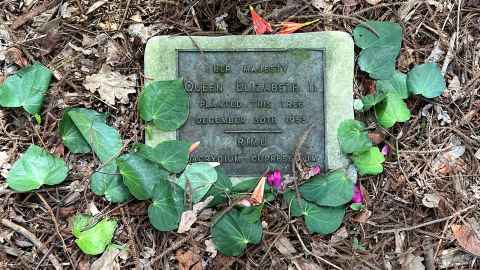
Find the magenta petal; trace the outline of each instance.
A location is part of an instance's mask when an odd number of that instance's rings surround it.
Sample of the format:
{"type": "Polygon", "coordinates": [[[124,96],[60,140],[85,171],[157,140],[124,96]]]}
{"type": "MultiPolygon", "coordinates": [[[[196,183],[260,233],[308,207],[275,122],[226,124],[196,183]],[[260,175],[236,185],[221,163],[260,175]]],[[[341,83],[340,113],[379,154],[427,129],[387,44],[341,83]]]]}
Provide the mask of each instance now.
{"type": "Polygon", "coordinates": [[[314,176],[320,174],[321,171],[320,166],[313,166],[315,167],[311,167],[310,170],[309,174],[312,176],[314,176]]]}
{"type": "Polygon", "coordinates": [[[282,186],[282,178],[280,170],[275,170],[273,174],[273,185],[278,191],[282,186]]]}
{"type": "Polygon", "coordinates": [[[384,156],[387,156],[390,152],[390,147],[386,144],[382,147],[381,152],[384,156]]]}
{"type": "Polygon", "coordinates": [[[355,184],[354,186],[352,200],[353,203],[359,203],[363,202],[363,195],[361,191],[361,189],[359,183],[355,184]]]}

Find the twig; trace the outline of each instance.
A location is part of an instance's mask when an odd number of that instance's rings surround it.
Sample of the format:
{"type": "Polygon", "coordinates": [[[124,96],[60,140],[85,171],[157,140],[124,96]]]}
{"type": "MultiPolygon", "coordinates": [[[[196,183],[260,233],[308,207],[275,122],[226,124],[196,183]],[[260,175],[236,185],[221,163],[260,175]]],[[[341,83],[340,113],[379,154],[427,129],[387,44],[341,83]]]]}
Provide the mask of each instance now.
{"type": "Polygon", "coordinates": [[[37,16],[56,5],[61,1],[58,0],[53,0],[49,2],[46,2],[43,4],[29,11],[29,12],[18,17],[16,19],[12,25],[11,29],[14,30],[18,29],[20,27],[32,19],[37,16]]]}
{"type": "Polygon", "coordinates": [[[55,229],[62,243],[62,248],[63,246],[64,251],[68,258],[73,269],[75,269],[75,265],[66,246],[65,241],[63,237],[60,232],[59,227],[55,214],[54,214],[52,209],[45,199],[40,193],[36,193],[36,194],[42,202],[47,209],[52,218],[53,224],[54,222],[55,229]]]}
{"type": "MultiPolygon", "coordinates": [[[[47,254],[48,252],[48,248],[32,233],[26,229],[6,219],[2,219],[1,221],[2,225],[3,225],[15,231],[16,232],[21,234],[31,241],[33,245],[37,247],[42,253],[47,254]]],[[[51,254],[48,257],[53,266],[56,270],[62,270],[63,268],[59,262],[55,255],[51,254]]]]}
{"type": "Polygon", "coordinates": [[[129,240],[129,245],[132,251],[132,253],[135,265],[135,269],[137,270],[141,269],[140,266],[140,262],[137,249],[135,243],[132,229],[130,224],[126,217],[123,207],[120,208],[120,209],[122,217],[122,220],[126,227],[129,240]]]}
{"type": "Polygon", "coordinates": [[[338,270],[343,270],[340,267],[317,255],[310,251],[306,246],[300,236],[298,231],[292,223],[292,228],[295,232],[297,237],[298,238],[305,253],[309,255],[313,256],[323,262],[338,270]]]}
{"type": "Polygon", "coordinates": [[[197,232],[193,232],[193,235],[188,235],[172,244],[170,247],[165,250],[160,254],[157,257],[153,258],[151,262],[150,262],[152,265],[157,261],[161,259],[166,255],[171,252],[177,249],[183,245],[186,242],[199,233],[197,232]]]}
{"type": "Polygon", "coordinates": [[[449,216],[442,218],[430,221],[416,225],[408,227],[393,229],[378,231],[377,234],[394,233],[396,233],[404,231],[408,231],[427,226],[442,222],[448,220],[457,216],[461,214],[462,213],[469,211],[471,209],[476,207],[476,205],[472,205],[468,207],[456,212],[453,214],[449,216]]]}

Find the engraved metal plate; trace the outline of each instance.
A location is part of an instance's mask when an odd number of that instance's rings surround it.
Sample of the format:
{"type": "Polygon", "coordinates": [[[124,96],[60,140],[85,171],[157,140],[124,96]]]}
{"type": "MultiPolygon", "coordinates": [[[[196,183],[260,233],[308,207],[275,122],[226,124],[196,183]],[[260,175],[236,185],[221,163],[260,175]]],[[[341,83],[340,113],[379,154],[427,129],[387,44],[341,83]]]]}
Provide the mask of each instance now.
{"type": "Polygon", "coordinates": [[[302,158],[310,165],[319,165],[323,167],[325,163],[324,65],[325,58],[323,49],[302,49],[268,50],[251,49],[245,50],[177,50],[178,61],[177,76],[184,79],[185,87],[190,96],[190,113],[187,122],[177,133],[177,138],[193,142],[201,140],[201,145],[191,157],[191,162],[206,161],[219,161],[227,174],[231,176],[257,176],[270,167],[278,167],[285,173],[289,172],[294,151],[300,139],[307,129],[312,125],[312,130],[302,146],[301,151],[302,158]]]}

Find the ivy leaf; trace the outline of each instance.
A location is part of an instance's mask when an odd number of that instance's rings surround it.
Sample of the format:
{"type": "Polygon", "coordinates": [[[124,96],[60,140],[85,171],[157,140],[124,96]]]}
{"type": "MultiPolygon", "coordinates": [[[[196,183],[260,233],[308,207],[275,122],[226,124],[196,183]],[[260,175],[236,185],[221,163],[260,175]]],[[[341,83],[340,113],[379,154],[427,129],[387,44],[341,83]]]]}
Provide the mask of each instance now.
{"type": "Polygon", "coordinates": [[[96,172],[92,174],[90,183],[91,189],[96,195],[103,196],[109,201],[114,203],[123,202],[127,201],[130,197],[128,189],[123,182],[122,177],[118,169],[116,162],[112,160],[112,162],[102,167],[96,172]]]}
{"type": "Polygon", "coordinates": [[[262,235],[262,229],[260,221],[254,223],[250,223],[242,216],[238,210],[232,209],[227,213],[217,222],[213,225],[212,232],[213,242],[218,250],[225,255],[230,256],[238,256],[242,254],[247,246],[247,244],[257,244],[261,241],[262,235]]]}
{"type": "Polygon", "coordinates": [[[399,54],[399,49],[394,48],[390,46],[377,46],[364,49],[360,52],[358,60],[358,64],[361,70],[365,72],[369,73],[371,78],[379,80],[388,79],[394,74],[395,70],[395,66],[396,58],[399,54]]]}
{"type": "Polygon", "coordinates": [[[223,170],[217,167],[216,169],[217,173],[217,180],[212,186],[209,191],[205,196],[207,197],[212,196],[214,196],[213,200],[210,202],[209,207],[213,207],[223,203],[228,200],[228,196],[232,191],[232,183],[229,177],[225,174],[223,170]]]}
{"type": "Polygon", "coordinates": [[[391,93],[394,93],[403,99],[407,99],[409,95],[409,93],[407,87],[407,82],[406,84],[407,77],[406,75],[396,70],[392,77],[386,80],[378,80],[376,83],[376,90],[377,94],[382,93],[387,95],[391,93]]]}
{"type": "Polygon", "coordinates": [[[211,187],[217,180],[218,175],[215,169],[212,165],[207,162],[196,162],[198,163],[188,164],[184,171],[180,176],[177,182],[179,186],[186,190],[187,179],[191,188],[192,196],[192,202],[195,203],[199,202],[207,193],[211,187]]]}
{"type": "Polygon", "coordinates": [[[89,153],[91,150],[90,146],[86,140],[83,137],[81,133],[76,126],[68,114],[68,112],[72,110],[77,110],[75,109],[66,109],[61,120],[59,124],[59,132],[62,139],[64,145],[73,153],[89,153]]]}
{"type": "Polygon", "coordinates": [[[341,226],[345,213],[345,207],[344,205],[336,207],[319,206],[314,203],[307,201],[302,198],[301,200],[302,207],[299,206],[294,192],[293,191],[289,191],[283,194],[285,202],[289,205],[291,215],[295,217],[303,216],[307,227],[310,232],[317,233],[324,235],[329,234],[337,230],[341,226]]]}
{"type": "Polygon", "coordinates": [[[152,203],[148,208],[148,214],[150,222],[158,231],[168,231],[176,229],[178,227],[182,213],[185,211],[184,200],[184,193],[183,189],[174,183],[172,183],[167,180],[162,179],[159,183],[155,185],[153,192],[152,203]]]}
{"type": "Polygon", "coordinates": [[[359,48],[366,49],[372,47],[378,46],[382,46],[387,45],[400,50],[402,39],[402,29],[399,24],[390,22],[372,21],[368,21],[358,25],[353,31],[353,35],[355,43],[359,48]],[[375,30],[376,34],[370,29],[375,30]]]}
{"type": "Polygon", "coordinates": [[[433,63],[427,63],[425,64],[417,65],[408,73],[407,78],[407,86],[409,91],[414,94],[420,94],[427,98],[433,98],[439,96],[443,93],[446,88],[445,80],[437,64],[433,63]]]}
{"type": "Polygon", "coordinates": [[[36,145],[32,144],[13,165],[7,176],[7,182],[9,187],[16,191],[23,192],[30,191],[38,188],[45,184],[48,185],[55,185],[64,181],[68,173],[68,168],[63,160],[52,155],[42,148],[36,145]]]}
{"type": "Polygon", "coordinates": [[[73,217],[72,228],[72,234],[76,237],[78,238],[83,230],[88,227],[89,224],[93,222],[93,217],[89,215],[83,214],[78,214],[73,217]]]}
{"type": "Polygon", "coordinates": [[[104,163],[110,161],[119,154],[123,146],[121,138],[118,131],[114,128],[107,125],[105,120],[105,115],[99,113],[88,109],[78,108],[80,109],[72,109],[67,113],[84,138],[88,143],[100,160],[104,163]]]}
{"type": "Polygon", "coordinates": [[[411,114],[405,102],[396,94],[393,92],[386,96],[386,99],[381,103],[375,106],[375,110],[377,119],[380,125],[385,128],[389,128],[393,126],[397,122],[407,122],[410,118],[411,114]]]}
{"type": "Polygon", "coordinates": [[[148,146],[143,144],[137,144],[136,146],[140,154],[144,157],[149,160],[157,163],[167,170],[174,173],[178,173],[184,170],[189,160],[189,148],[191,144],[185,141],[171,140],[159,143],[154,149],[148,146]]]}
{"type": "Polygon", "coordinates": [[[183,85],[183,80],[172,80],[170,81],[155,81],[147,84],[140,96],[139,101],[139,110],[141,118],[145,121],[153,121],[153,124],[162,131],[172,131],[177,129],[182,126],[187,119],[189,110],[189,103],[188,96],[183,85]]]}
{"type": "Polygon", "coordinates": [[[325,175],[320,175],[312,177],[311,180],[299,187],[299,191],[304,199],[314,202],[321,206],[339,206],[351,201],[353,194],[353,189],[354,183],[342,171],[338,170],[325,175]]]}
{"type": "Polygon", "coordinates": [[[152,192],[155,185],[160,183],[164,180],[168,180],[168,172],[160,168],[157,164],[150,161],[137,154],[127,154],[118,158],[116,162],[118,166],[120,173],[123,177],[123,181],[132,195],[139,200],[145,200],[153,197],[152,192]]]}
{"type": "Polygon", "coordinates": [[[377,147],[371,147],[369,150],[362,153],[352,155],[353,162],[358,169],[361,175],[375,175],[379,174],[383,172],[383,168],[382,164],[385,160],[383,155],[377,147]]]}
{"type": "Polygon", "coordinates": [[[356,120],[350,119],[342,122],[339,126],[337,131],[337,135],[340,146],[343,153],[348,153],[362,152],[368,149],[372,144],[368,137],[368,134],[366,130],[366,126],[361,122],[356,120]]]}
{"type": "Polygon", "coordinates": [[[91,219],[84,216],[80,218],[74,218],[73,233],[77,238],[75,242],[78,246],[85,254],[92,255],[97,255],[102,253],[105,249],[111,242],[117,225],[117,221],[105,218],[103,219],[92,227],[88,229],[84,230],[85,226],[90,223],[91,219]],[[75,223],[80,222],[80,225],[75,223]],[[84,222],[89,221],[86,223],[84,222]]]}
{"type": "Polygon", "coordinates": [[[44,96],[48,89],[52,76],[52,72],[47,68],[40,64],[36,63],[22,69],[15,74],[8,77],[0,88],[0,105],[4,107],[22,107],[31,114],[34,115],[39,113],[43,102],[44,96]]]}
{"type": "MultiPolygon", "coordinates": [[[[363,99],[361,99],[363,106],[362,111],[366,111],[368,110],[377,104],[381,102],[385,99],[386,96],[382,93],[378,93],[378,92],[374,95],[367,95],[361,98],[363,99]]],[[[378,84],[378,81],[377,82],[378,84]]]]}

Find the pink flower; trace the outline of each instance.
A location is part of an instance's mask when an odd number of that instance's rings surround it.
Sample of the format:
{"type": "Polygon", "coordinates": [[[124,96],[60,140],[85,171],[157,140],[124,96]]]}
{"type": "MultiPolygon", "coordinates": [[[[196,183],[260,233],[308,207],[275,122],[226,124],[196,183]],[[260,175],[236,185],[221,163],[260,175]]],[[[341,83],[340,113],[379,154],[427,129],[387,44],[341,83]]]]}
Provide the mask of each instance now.
{"type": "Polygon", "coordinates": [[[321,171],[320,166],[313,166],[315,167],[311,167],[309,171],[309,175],[314,176],[320,174],[321,171]]]}
{"type": "Polygon", "coordinates": [[[352,202],[355,203],[362,203],[364,200],[359,181],[357,181],[357,182],[354,186],[353,191],[352,202]]]}
{"type": "Polygon", "coordinates": [[[267,181],[269,185],[274,187],[276,190],[280,190],[282,187],[282,178],[281,173],[279,169],[275,169],[274,171],[271,171],[267,173],[267,181]]]}
{"type": "Polygon", "coordinates": [[[387,156],[390,152],[390,146],[389,148],[388,144],[386,144],[382,147],[381,152],[384,156],[387,156]]]}

